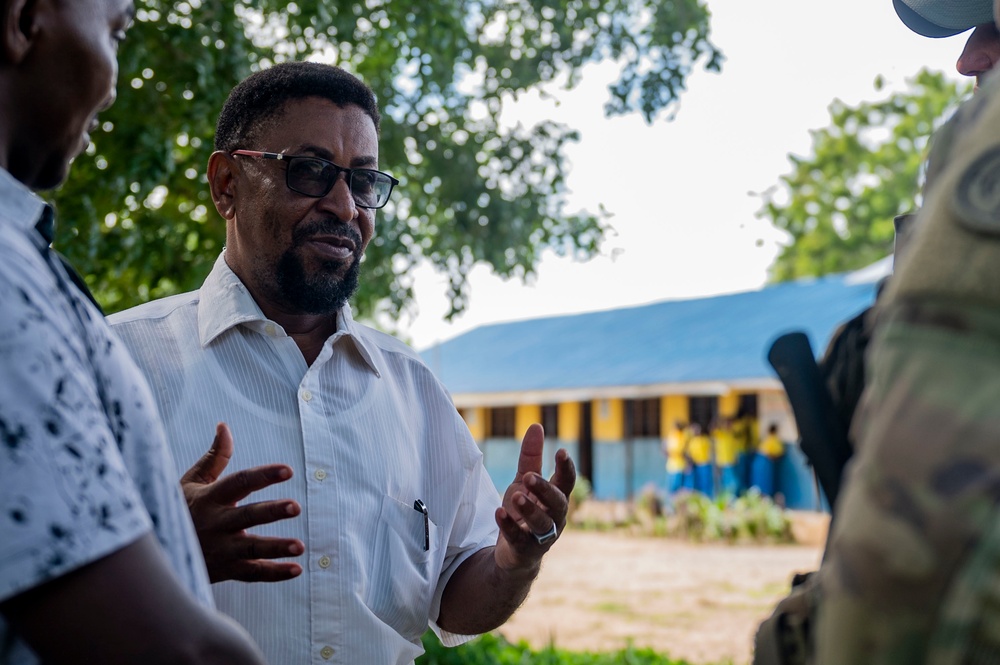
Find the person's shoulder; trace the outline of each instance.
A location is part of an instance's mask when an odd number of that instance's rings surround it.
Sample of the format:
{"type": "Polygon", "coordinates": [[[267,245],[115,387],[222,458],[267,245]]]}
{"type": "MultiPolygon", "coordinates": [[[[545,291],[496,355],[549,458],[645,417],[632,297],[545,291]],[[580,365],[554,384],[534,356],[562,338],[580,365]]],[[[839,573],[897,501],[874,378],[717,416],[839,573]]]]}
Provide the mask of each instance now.
{"type": "Polygon", "coordinates": [[[143,322],[151,322],[167,318],[179,310],[188,307],[196,307],[199,301],[199,291],[192,291],[158,299],[112,314],[107,317],[108,323],[113,327],[117,327],[132,323],[143,322]]]}
{"type": "Polygon", "coordinates": [[[16,232],[9,228],[2,228],[3,233],[0,233],[0,279],[9,284],[26,285],[43,285],[48,282],[54,283],[54,278],[41,253],[23,233],[16,232]]]}
{"type": "Polygon", "coordinates": [[[405,342],[394,336],[365,324],[354,321],[352,333],[356,335],[366,344],[371,346],[384,354],[396,355],[423,364],[422,356],[405,342]]]}

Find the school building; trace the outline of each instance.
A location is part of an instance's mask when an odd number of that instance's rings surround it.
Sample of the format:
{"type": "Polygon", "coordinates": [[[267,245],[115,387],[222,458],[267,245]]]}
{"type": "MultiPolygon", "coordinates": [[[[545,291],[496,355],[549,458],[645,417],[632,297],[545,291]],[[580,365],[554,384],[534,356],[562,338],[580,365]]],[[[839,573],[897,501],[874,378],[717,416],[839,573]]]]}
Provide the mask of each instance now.
{"type": "Polygon", "coordinates": [[[752,291],[706,298],[662,301],[648,305],[482,326],[421,352],[424,359],[450,391],[456,405],[483,452],[486,468],[502,492],[514,477],[521,435],[532,422],[542,422],[546,433],[546,476],[550,473],[555,449],[565,447],[575,460],[579,474],[589,479],[597,499],[630,499],[650,483],[665,493],[666,475],[662,443],[674,421],[709,423],[717,415],[734,415],[742,409],[756,414],[761,430],[776,422],[788,452],[781,464],[778,486],[789,507],[815,509],[823,505],[810,471],[798,447],[794,420],[781,384],[765,358],[772,341],[787,331],[805,331],[819,356],[838,326],[871,304],[887,264],[883,262],[863,271],[775,285],[752,291]]]}

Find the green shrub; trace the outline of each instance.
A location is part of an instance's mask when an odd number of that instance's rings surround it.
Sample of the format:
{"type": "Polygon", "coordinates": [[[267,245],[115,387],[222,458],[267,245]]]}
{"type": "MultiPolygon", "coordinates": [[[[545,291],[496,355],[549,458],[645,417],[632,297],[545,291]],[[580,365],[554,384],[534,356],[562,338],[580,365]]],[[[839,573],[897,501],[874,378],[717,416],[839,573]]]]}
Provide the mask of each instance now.
{"type": "Polygon", "coordinates": [[[592,496],[592,487],[590,482],[586,477],[578,476],[569,498],[571,507],[575,508],[580,506],[592,496]]]}
{"type": "Polygon", "coordinates": [[[631,646],[612,653],[570,652],[550,646],[535,651],[524,641],[512,645],[501,636],[494,634],[487,634],[454,649],[444,647],[433,633],[429,631],[423,636],[423,643],[426,653],[416,660],[416,665],[691,665],[688,661],[672,659],[647,648],[638,649],[631,646]]]}
{"type": "Polygon", "coordinates": [[[728,495],[724,495],[711,499],[700,493],[681,493],[675,496],[673,502],[675,514],[667,519],[665,530],[670,535],[686,536],[695,540],[723,540],[731,542],[792,542],[791,525],[783,509],[770,498],[762,495],[756,489],[752,489],[738,499],[728,495]]]}

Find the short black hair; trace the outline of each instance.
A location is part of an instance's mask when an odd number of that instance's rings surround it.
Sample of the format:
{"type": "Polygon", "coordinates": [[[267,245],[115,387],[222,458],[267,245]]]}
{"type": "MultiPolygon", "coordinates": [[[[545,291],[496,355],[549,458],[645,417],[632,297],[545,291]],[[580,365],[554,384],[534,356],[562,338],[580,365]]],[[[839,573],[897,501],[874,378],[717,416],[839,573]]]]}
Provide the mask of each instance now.
{"type": "Polygon", "coordinates": [[[256,149],[251,143],[256,132],[270,119],[281,113],[288,101],[311,97],[325,98],[339,106],[358,105],[373,121],[377,133],[381,124],[374,91],[358,78],[340,67],[312,62],[286,62],[255,72],[238,84],[231,92],[220,113],[216,127],[215,149],[227,152],[243,148],[256,149]]]}

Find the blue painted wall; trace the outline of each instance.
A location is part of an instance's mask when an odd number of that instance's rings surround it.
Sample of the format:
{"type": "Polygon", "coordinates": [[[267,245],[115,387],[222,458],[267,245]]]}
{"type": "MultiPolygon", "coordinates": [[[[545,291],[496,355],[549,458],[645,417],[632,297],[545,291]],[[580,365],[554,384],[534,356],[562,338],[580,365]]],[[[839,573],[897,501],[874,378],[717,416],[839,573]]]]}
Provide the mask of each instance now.
{"type": "MultiPolygon", "coordinates": [[[[642,438],[627,442],[595,441],[593,445],[593,461],[594,477],[591,482],[595,499],[602,500],[624,500],[639,495],[645,486],[652,484],[665,496],[667,485],[665,462],[659,438],[642,438]],[[629,462],[629,445],[631,445],[631,462],[629,462]]],[[[778,470],[778,491],[783,494],[787,508],[806,510],[829,510],[825,498],[818,494],[812,471],[798,445],[788,444],[778,470]]],[[[521,441],[514,439],[489,439],[481,444],[486,469],[498,491],[502,494],[515,476],[521,441]]],[[[578,459],[578,446],[574,443],[546,442],[542,476],[549,477],[553,471],[555,454],[558,448],[566,448],[574,459],[578,459]]]]}
{"type": "MultiPolygon", "coordinates": [[[[492,438],[479,445],[484,455],[484,461],[488,474],[501,495],[511,483],[515,477],[520,449],[520,440],[511,438],[492,438]]],[[[574,460],[578,459],[578,444],[572,443],[546,441],[543,456],[542,476],[549,479],[554,471],[554,461],[556,452],[560,448],[566,448],[570,455],[574,460]]]]}

